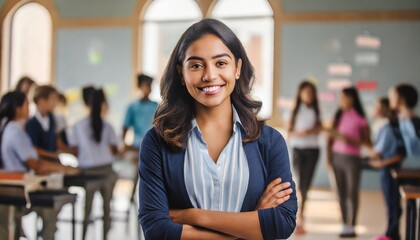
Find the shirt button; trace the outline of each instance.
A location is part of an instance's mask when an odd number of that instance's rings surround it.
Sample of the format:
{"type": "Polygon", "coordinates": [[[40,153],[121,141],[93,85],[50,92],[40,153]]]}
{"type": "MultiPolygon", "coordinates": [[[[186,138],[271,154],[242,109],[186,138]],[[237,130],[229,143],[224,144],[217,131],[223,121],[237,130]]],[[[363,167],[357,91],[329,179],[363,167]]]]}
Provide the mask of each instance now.
{"type": "Polygon", "coordinates": [[[219,185],[219,181],[215,180],[214,183],[215,186],[218,186],[219,185]]]}

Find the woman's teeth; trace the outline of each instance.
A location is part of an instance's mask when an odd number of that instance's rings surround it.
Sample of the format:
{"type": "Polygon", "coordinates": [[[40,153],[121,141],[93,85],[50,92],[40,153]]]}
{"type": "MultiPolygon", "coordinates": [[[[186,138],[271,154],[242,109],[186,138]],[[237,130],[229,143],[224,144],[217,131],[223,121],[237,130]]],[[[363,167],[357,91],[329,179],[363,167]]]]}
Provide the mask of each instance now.
{"type": "Polygon", "coordinates": [[[202,91],[205,92],[212,92],[217,90],[221,87],[219,86],[211,86],[213,87],[208,87],[202,88],[202,91]]]}

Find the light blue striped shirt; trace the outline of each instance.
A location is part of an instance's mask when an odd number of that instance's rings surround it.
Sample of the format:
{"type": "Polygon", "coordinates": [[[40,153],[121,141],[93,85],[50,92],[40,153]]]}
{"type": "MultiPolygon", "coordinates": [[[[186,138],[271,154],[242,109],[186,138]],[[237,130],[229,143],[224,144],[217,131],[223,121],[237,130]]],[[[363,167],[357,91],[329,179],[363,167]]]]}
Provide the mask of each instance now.
{"type": "Polygon", "coordinates": [[[242,143],[241,129],[242,125],[238,115],[233,105],[233,132],[231,137],[215,163],[208,153],[208,149],[195,118],[192,121],[192,126],[187,144],[184,166],[184,176],[187,192],[192,205],[196,208],[215,211],[236,212],[240,212],[247,191],[249,179],[249,169],[246,155],[243,148],[242,143]]]}

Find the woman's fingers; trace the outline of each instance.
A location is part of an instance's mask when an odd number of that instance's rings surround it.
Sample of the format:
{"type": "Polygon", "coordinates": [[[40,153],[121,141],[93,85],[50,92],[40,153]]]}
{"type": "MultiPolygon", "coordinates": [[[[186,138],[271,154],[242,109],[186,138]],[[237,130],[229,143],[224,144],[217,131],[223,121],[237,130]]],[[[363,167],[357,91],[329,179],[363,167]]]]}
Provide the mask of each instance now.
{"type": "Polygon", "coordinates": [[[275,205],[272,207],[275,207],[285,202],[290,199],[290,193],[291,195],[293,191],[290,187],[289,189],[284,190],[278,193],[272,197],[269,201],[272,205],[275,205]]]}
{"type": "Polygon", "coordinates": [[[289,187],[291,186],[290,182],[280,183],[278,182],[280,181],[273,181],[271,185],[271,183],[267,186],[266,190],[263,195],[260,199],[259,206],[260,210],[262,208],[269,208],[277,206],[281,204],[289,199],[288,195],[289,195],[294,191],[289,187]],[[280,199],[280,203],[276,203],[276,200],[278,200],[280,199]]]}
{"type": "Polygon", "coordinates": [[[290,188],[291,185],[290,182],[284,182],[286,183],[282,183],[277,185],[270,189],[266,195],[266,198],[269,199],[277,194],[282,191],[286,189],[290,188]]]}
{"type": "Polygon", "coordinates": [[[281,178],[277,178],[275,179],[268,184],[263,194],[263,195],[267,193],[271,189],[282,182],[282,179],[281,178]]]}
{"type": "Polygon", "coordinates": [[[273,206],[271,207],[277,207],[277,206],[282,204],[290,199],[290,195],[288,195],[284,197],[278,199],[273,202],[273,206]]]}

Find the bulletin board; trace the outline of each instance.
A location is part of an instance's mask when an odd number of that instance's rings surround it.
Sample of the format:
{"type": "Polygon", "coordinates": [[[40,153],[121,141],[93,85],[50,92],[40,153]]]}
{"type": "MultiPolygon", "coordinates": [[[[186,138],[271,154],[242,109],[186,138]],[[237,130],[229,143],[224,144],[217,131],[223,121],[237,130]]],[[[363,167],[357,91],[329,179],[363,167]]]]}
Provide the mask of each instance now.
{"type": "Polygon", "coordinates": [[[83,86],[90,85],[103,88],[106,94],[110,109],[107,118],[116,130],[120,130],[122,125],[125,112],[132,98],[132,35],[130,27],[109,27],[105,28],[79,28],[59,29],[57,36],[56,83],[59,90],[63,92],[68,98],[68,120],[70,125],[80,119],[86,116],[85,109],[82,102],[81,89],[83,86]]]}
{"type": "MultiPolygon", "coordinates": [[[[331,122],[338,105],[341,88],[352,84],[359,89],[362,102],[366,113],[371,121],[371,112],[374,101],[379,97],[386,96],[390,88],[398,83],[405,82],[414,84],[420,92],[420,22],[360,22],[344,23],[291,23],[283,25],[282,48],[281,55],[282,59],[279,95],[276,104],[279,110],[280,117],[284,123],[289,122],[298,86],[303,79],[309,79],[316,84],[319,94],[321,117],[324,123],[331,122]]],[[[330,182],[325,167],[325,138],[321,138],[321,156],[314,179],[314,185],[318,187],[328,187],[330,182]]],[[[376,171],[364,171],[362,178],[362,189],[378,189],[380,185],[379,177],[376,171]]],[[[418,161],[407,159],[404,163],[418,167],[418,161]]],[[[420,113],[420,108],[417,106],[417,113],[420,113]]]]}
{"type": "Polygon", "coordinates": [[[280,86],[280,95],[277,102],[277,106],[280,110],[280,118],[285,121],[289,121],[298,85],[304,79],[308,79],[314,82],[318,88],[322,120],[327,121],[331,120],[338,106],[339,94],[343,87],[351,85],[356,86],[360,91],[361,98],[368,116],[375,100],[381,96],[386,96],[390,87],[401,82],[407,82],[415,85],[420,92],[420,21],[416,22],[368,22],[346,23],[295,23],[283,25],[282,60],[280,86]]]}

